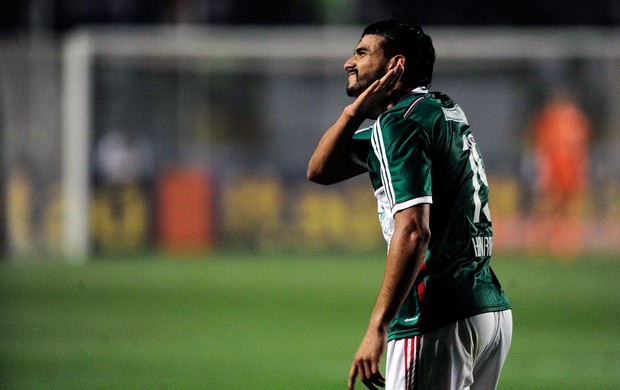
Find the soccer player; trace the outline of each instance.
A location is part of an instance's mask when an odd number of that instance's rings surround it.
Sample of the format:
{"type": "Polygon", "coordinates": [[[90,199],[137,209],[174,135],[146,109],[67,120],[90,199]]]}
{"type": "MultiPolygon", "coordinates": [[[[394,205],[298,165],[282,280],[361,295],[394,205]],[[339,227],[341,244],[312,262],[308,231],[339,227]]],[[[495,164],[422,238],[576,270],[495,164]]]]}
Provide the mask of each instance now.
{"type": "Polygon", "coordinates": [[[372,24],[365,29],[353,54],[343,65],[348,76],[347,95],[356,98],[322,136],[310,160],[307,175],[310,180],[322,184],[333,184],[367,171],[378,203],[379,222],[388,245],[387,259],[382,283],[366,332],[356,353],[349,375],[348,387],[353,390],[357,377],[370,389],[384,386],[388,389],[496,389],[502,366],[509,350],[512,334],[511,306],[489,264],[492,253],[492,232],[488,198],[489,190],[482,158],[463,110],[445,94],[429,91],[435,57],[432,41],[416,23],[392,19],[372,24]],[[387,347],[385,380],[380,370],[380,362],[387,347]],[[365,119],[377,119],[371,128],[358,129],[365,119]]]}

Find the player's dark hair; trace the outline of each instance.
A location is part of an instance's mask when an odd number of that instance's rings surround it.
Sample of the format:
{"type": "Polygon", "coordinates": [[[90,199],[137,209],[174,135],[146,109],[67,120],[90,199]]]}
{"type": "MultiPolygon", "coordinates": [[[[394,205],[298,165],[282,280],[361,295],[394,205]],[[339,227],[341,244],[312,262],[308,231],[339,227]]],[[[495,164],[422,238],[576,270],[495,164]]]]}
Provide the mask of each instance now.
{"type": "Polygon", "coordinates": [[[403,81],[414,86],[423,86],[427,87],[431,85],[433,68],[435,60],[435,51],[430,36],[424,33],[422,29],[418,23],[393,18],[370,24],[363,32],[362,37],[366,35],[378,35],[385,38],[382,48],[386,57],[391,57],[398,54],[403,55],[406,59],[406,66],[402,77],[403,81]]]}

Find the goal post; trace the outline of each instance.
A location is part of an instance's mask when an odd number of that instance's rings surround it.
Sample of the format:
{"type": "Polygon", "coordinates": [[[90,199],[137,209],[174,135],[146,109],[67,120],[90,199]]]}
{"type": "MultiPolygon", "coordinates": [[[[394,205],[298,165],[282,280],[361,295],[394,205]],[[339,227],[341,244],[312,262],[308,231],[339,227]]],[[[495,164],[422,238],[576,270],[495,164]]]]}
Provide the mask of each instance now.
{"type": "Polygon", "coordinates": [[[62,155],[63,182],[65,222],[64,251],[68,258],[74,260],[85,260],[89,252],[89,217],[90,213],[89,162],[89,147],[91,111],[91,77],[90,77],[92,57],[94,53],[91,35],[84,30],[66,37],[63,55],[63,65],[62,126],[63,130],[62,155]]]}

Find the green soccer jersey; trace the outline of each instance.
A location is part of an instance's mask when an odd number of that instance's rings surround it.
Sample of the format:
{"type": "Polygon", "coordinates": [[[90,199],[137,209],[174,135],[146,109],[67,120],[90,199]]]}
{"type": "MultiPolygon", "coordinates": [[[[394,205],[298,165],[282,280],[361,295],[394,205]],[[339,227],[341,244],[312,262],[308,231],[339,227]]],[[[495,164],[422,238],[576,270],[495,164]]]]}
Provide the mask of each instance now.
{"type": "Polygon", "coordinates": [[[426,256],[417,280],[389,329],[389,340],[415,336],[477,314],[508,309],[510,305],[497,279],[489,265],[493,240],[488,196],[489,190],[483,162],[464,112],[447,95],[416,89],[393,107],[382,114],[371,128],[359,130],[353,137],[351,156],[358,162],[367,167],[378,204],[379,221],[388,247],[394,230],[394,216],[398,211],[423,203],[431,204],[430,219],[431,238],[426,256]]]}

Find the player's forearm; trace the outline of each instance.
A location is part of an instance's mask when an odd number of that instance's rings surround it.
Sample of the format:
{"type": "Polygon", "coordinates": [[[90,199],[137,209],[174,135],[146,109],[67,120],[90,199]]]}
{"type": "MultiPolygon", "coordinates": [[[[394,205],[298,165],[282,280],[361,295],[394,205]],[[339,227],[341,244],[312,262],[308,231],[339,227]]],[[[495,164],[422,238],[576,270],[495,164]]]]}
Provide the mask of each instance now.
{"type": "Polygon", "coordinates": [[[396,229],[391,241],[390,248],[387,258],[383,282],[370,321],[370,327],[378,330],[386,329],[397,313],[414,284],[424,260],[430,238],[430,231],[424,226],[413,230],[405,228],[396,229]]]}
{"type": "Polygon", "coordinates": [[[322,184],[331,184],[345,179],[361,172],[361,169],[355,167],[349,155],[350,145],[351,139],[354,133],[362,123],[364,119],[357,116],[350,105],[344,109],[342,113],[335,123],[323,134],[313,154],[310,159],[307,171],[307,176],[309,180],[322,184]]]}

